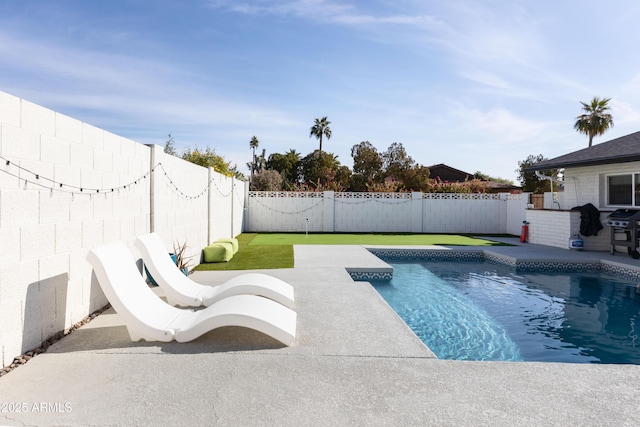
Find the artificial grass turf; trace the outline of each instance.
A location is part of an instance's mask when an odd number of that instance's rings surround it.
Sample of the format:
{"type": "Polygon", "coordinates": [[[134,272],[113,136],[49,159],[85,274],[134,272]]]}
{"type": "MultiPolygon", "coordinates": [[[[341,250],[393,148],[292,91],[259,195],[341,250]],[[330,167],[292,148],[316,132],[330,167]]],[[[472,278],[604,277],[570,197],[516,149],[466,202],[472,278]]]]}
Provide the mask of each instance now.
{"type": "Polygon", "coordinates": [[[322,233],[303,234],[289,233],[243,233],[238,236],[239,250],[229,262],[219,263],[204,263],[194,267],[195,271],[292,268],[294,264],[293,249],[293,244],[344,244],[367,245],[437,245],[496,246],[505,244],[488,240],[459,235],[429,234],[356,234],[322,233]]]}
{"type": "Polygon", "coordinates": [[[293,251],[293,245],[289,244],[263,246],[265,245],[250,245],[249,243],[256,237],[256,233],[243,233],[238,236],[239,250],[230,261],[217,263],[202,263],[194,268],[195,271],[207,271],[263,269],[293,268],[294,264],[293,251]]]}
{"type": "Polygon", "coordinates": [[[387,234],[383,233],[373,234],[357,233],[353,234],[331,233],[311,233],[307,235],[295,233],[258,233],[248,246],[257,245],[330,244],[337,245],[343,244],[362,245],[417,245],[421,246],[430,245],[475,246],[493,246],[504,245],[503,243],[461,235],[437,234],[387,234]]]}

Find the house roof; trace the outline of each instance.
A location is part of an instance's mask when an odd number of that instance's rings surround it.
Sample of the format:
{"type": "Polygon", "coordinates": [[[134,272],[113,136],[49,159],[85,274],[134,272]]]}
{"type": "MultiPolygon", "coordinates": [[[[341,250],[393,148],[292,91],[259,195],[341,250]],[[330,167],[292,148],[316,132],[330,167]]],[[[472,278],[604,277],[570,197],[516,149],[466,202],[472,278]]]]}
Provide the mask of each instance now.
{"type": "Polygon", "coordinates": [[[640,131],[602,143],[548,160],[546,160],[526,168],[527,171],[554,169],[570,167],[589,166],[597,165],[640,161],[640,131]]]}
{"type": "Polygon", "coordinates": [[[432,179],[434,175],[441,176],[442,179],[456,179],[463,180],[469,177],[473,177],[474,174],[468,173],[441,163],[429,166],[428,168],[431,174],[432,179]]]}

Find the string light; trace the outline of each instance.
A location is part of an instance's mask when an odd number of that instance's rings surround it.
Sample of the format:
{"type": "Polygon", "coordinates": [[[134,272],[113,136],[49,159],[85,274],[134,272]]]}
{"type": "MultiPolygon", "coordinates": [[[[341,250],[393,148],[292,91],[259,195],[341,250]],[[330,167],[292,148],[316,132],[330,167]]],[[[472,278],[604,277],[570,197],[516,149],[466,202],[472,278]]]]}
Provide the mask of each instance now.
{"type": "Polygon", "coordinates": [[[26,180],[23,189],[28,190],[28,184],[32,184],[49,189],[50,193],[54,191],[59,191],[74,194],[98,194],[102,192],[106,198],[106,193],[110,192],[119,194],[122,189],[128,189],[131,191],[133,186],[139,184],[158,169],[162,170],[164,176],[171,190],[182,198],[189,200],[197,199],[207,195],[213,185],[219,195],[224,198],[231,196],[236,186],[235,183],[227,194],[223,193],[218,185],[213,178],[208,181],[203,190],[194,195],[188,194],[179,188],[173,181],[161,163],[156,164],[150,171],[130,182],[119,187],[91,188],[77,186],[57,181],[43,176],[17,164],[11,162],[10,160],[0,156],[0,159],[4,160],[7,167],[11,166],[17,169],[17,173],[7,170],[0,169],[0,171],[17,178],[26,180]],[[26,174],[33,175],[33,180],[20,176],[26,174]],[[46,181],[51,184],[45,184],[40,181],[46,181]]]}
{"type": "Polygon", "coordinates": [[[324,201],[325,200],[321,199],[313,205],[301,210],[289,212],[283,211],[278,210],[270,207],[261,202],[258,198],[254,198],[254,201],[258,204],[267,209],[277,213],[279,214],[290,215],[295,215],[306,212],[313,209],[317,206],[323,203],[324,201]]]}
{"type": "Polygon", "coordinates": [[[43,187],[52,191],[60,191],[74,194],[75,193],[89,194],[102,192],[104,193],[109,191],[114,192],[117,188],[118,192],[122,188],[126,188],[138,183],[142,179],[146,179],[147,175],[153,172],[153,169],[149,172],[133,181],[120,187],[106,188],[89,188],[77,186],[57,181],[53,179],[45,177],[24,167],[14,163],[0,155],[0,159],[4,160],[7,167],[11,166],[13,168],[17,169],[17,174],[9,170],[0,169],[0,171],[17,178],[25,180],[24,189],[28,189],[28,184],[33,184],[39,187],[43,187]],[[32,179],[22,177],[25,175],[33,175],[32,179]],[[42,181],[48,181],[50,184],[43,183],[42,181]]]}

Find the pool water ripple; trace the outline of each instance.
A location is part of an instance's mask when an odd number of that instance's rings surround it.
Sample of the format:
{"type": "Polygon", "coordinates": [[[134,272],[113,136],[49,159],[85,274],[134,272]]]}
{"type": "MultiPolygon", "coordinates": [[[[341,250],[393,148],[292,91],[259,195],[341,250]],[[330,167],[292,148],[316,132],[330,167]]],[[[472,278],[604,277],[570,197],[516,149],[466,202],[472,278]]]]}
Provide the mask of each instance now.
{"type": "Polygon", "coordinates": [[[595,273],[516,273],[506,267],[480,262],[394,262],[394,279],[372,283],[389,304],[439,358],[464,360],[543,361],[586,363],[640,363],[639,334],[636,325],[640,312],[640,299],[634,283],[595,273]]]}

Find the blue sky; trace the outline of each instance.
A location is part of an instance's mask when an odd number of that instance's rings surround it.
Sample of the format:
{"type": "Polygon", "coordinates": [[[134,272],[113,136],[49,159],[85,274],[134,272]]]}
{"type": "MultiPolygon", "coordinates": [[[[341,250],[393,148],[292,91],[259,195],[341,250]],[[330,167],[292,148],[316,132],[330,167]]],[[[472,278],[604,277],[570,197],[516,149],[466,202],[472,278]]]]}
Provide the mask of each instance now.
{"type": "Polygon", "coordinates": [[[328,116],[334,136],[323,142],[323,149],[336,154],[342,163],[352,168],[351,147],[366,139],[382,152],[393,142],[401,142],[415,161],[426,166],[441,163],[469,172],[479,172],[516,181],[517,162],[534,153],[550,158],[587,147],[587,138],[572,129],[581,104],[596,96],[610,98],[615,126],[606,135],[593,140],[595,144],[640,130],[640,57],[636,41],[640,40],[640,1],[618,0],[604,4],[591,0],[536,1],[532,0],[381,0],[359,1],[327,0],[145,0],[88,1],[84,0],[0,0],[0,90],[143,143],[163,144],[171,132],[178,149],[210,146],[246,173],[251,154],[248,143],[254,134],[268,154],[293,149],[305,155],[317,148],[317,140],[308,137],[315,117],[328,116]]]}

